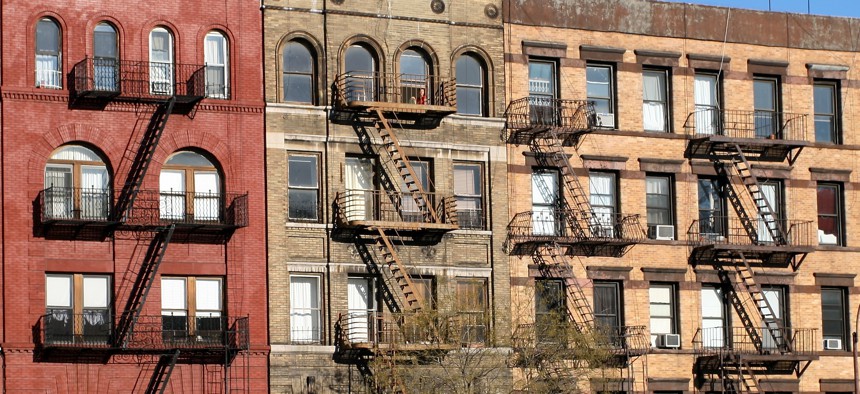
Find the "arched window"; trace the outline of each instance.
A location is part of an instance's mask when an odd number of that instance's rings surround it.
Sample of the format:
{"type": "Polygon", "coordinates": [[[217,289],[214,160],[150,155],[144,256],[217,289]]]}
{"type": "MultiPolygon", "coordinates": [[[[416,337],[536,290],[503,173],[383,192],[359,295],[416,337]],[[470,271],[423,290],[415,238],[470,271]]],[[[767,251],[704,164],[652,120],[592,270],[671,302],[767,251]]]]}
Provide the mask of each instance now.
{"type": "Polygon", "coordinates": [[[35,82],[37,87],[57,89],[62,89],[61,47],[61,37],[59,25],[53,19],[47,18],[43,18],[38,21],[36,28],[36,44],[35,48],[36,62],[36,78],[35,82]]]}
{"type": "Polygon", "coordinates": [[[78,145],[66,145],[57,150],[52,154],[45,167],[44,194],[45,218],[62,219],[103,220],[107,219],[110,205],[110,180],[106,166],[102,158],[89,148],[78,145]]]}
{"type": "Polygon", "coordinates": [[[229,70],[227,40],[222,32],[212,31],[205,36],[204,43],[204,53],[206,69],[206,87],[207,97],[225,99],[229,97],[228,92],[229,70]]]}
{"type": "Polygon", "coordinates": [[[180,151],[171,155],[164,165],[160,174],[160,210],[162,219],[184,222],[208,222],[222,220],[221,185],[219,173],[212,161],[198,153],[190,151],[180,151]]]}
{"type": "Polygon", "coordinates": [[[287,43],[283,48],[282,64],[283,70],[283,100],[290,102],[314,103],[315,99],[315,76],[314,57],[310,48],[302,42],[293,40],[287,43]]]}
{"type": "Polygon", "coordinates": [[[345,90],[348,101],[376,101],[376,95],[377,63],[375,56],[368,48],[360,44],[353,44],[346,50],[344,62],[344,69],[347,76],[345,90]]]}
{"type": "Polygon", "coordinates": [[[101,22],[94,28],[93,43],[93,47],[94,89],[100,91],[117,91],[119,86],[118,79],[118,73],[119,59],[117,33],[116,29],[110,24],[106,22],[101,22]]]}
{"type": "Polygon", "coordinates": [[[456,62],[456,83],[457,105],[457,112],[461,114],[486,116],[486,83],[486,69],[482,60],[476,56],[471,54],[464,54],[459,56],[456,62]]]}
{"type": "Polygon", "coordinates": [[[173,36],[170,31],[163,27],[157,27],[151,31],[149,43],[150,43],[150,93],[162,95],[173,95],[174,68],[173,36]]]}
{"type": "Polygon", "coordinates": [[[425,53],[416,49],[411,48],[406,50],[401,54],[400,61],[400,73],[401,89],[400,93],[401,97],[400,102],[418,104],[429,104],[433,101],[430,96],[431,90],[429,85],[430,81],[430,61],[425,53]]]}

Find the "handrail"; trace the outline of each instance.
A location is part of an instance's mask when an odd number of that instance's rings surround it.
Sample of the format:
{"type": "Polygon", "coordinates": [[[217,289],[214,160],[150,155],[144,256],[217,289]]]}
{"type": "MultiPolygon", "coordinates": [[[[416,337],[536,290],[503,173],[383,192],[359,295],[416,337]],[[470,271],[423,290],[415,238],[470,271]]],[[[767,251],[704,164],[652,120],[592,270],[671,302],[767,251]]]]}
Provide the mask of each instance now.
{"type": "Polygon", "coordinates": [[[739,218],[723,216],[713,216],[707,219],[699,219],[693,220],[687,232],[687,241],[694,246],[717,244],[736,245],[777,246],[786,246],[803,247],[816,245],[815,234],[816,229],[812,221],[796,220],[786,220],[782,218],[774,218],[784,224],[785,228],[789,229],[785,236],[785,244],[777,244],[769,234],[763,220],[753,218],[752,222],[756,225],[758,237],[757,241],[750,236],[739,218]]]}
{"type": "Polygon", "coordinates": [[[205,97],[207,93],[205,66],[198,64],[183,64],[125,60],[86,57],[73,66],[73,93],[78,96],[85,96],[89,94],[96,94],[110,96],[162,99],[166,96],[174,96],[205,97]]]}
{"type": "Polygon", "coordinates": [[[818,354],[821,342],[818,337],[816,328],[783,327],[783,331],[790,342],[790,346],[780,347],[781,340],[773,338],[769,328],[763,326],[760,328],[763,344],[760,350],[744,327],[718,327],[698,328],[692,342],[695,354],[699,356],[705,356],[719,354],[757,355],[785,355],[814,356],[818,354]]]}
{"type": "Polygon", "coordinates": [[[489,324],[488,315],[484,312],[450,312],[426,311],[395,313],[372,311],[350,311],[338,314],[335,331],[337,345],[342,348],[349,348],[357,346],[371,347],[424,346],[428,348],[443,346],[486,343],[489,339],[489,324]]]}
{"type": "Polygon", "coordinates": [[[688,114],[684,124],[688,136],[695,138],[712,135],[719,135],[731,138],[764,139],[794,141],[806,141],[806,128],[807,114],[764,111],[730,110],[715,108],[700,108],[688,114]]]}
{"type": "Polygon", "coordinates": [[[562,137],[566,133],[589,131],[596,127],[596,117],[593,103],[585,100],[573,100],[538,97],[526,97],[512,101],[505,110],[505,127],[502,132],[502,140],[511,143],[528,143],[527,139],[519,138],[519,132],[530,129],[542,132],[549,128],[554,128],[562,137]]]}
{"type": "Polygon", "coordinates": [[[420,106],[433,106],[456,107],[456,81],[452,78],[445,78],[435,75],[420,75],[384,72],[349,72],[337,76],[334,82],[334,105],[341,107],[348,107],[351,102],[374,102],[408,104],[414,104],[420,106]]]}
{"type": "MultiPolygon", "coordinates": [[[[431,223],[425,216],[410,192],[390,192],[382,190],[347,190],[336,193],[334,206],[336,220],[342,223],[357,221],[382,221],[404,223],[431,223]]],[[[452,197],[444,197],[438,193],[424,193],[426,202],[435,205],[439,200],[439,207],[444,209],[443,214],[439,216],[437,224],[451,224],[456,223],[457,215],[452,197]]]]}
{"type": "MultiPolygon", "coordinates": [[[[558,209],[550,211],[529,211],[516,214],[507,227],[508,238],[514,238],[525,241],[531,238],[556,237],[565,237],[580,238],[574,230],[569,227],[569,217],[578,215],[575,211],[558,209]]],[[[595,216],[585,231],[585,237],[579,240],[585,241],[592,240],[614,240],[636,242],[642,240],[645,235],[639,223],[639,215],[631,215],[620,213],[595,213],[595,216]]]]}

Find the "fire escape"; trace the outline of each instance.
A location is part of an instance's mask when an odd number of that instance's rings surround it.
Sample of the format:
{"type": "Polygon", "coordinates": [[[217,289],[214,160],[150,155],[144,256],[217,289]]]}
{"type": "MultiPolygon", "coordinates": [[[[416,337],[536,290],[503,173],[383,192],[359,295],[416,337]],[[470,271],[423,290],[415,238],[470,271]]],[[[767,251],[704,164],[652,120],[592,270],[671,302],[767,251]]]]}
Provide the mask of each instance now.
{"type": "Polygon", "coordinates": [[[40,319],[35,340],[40,359],[48,361],[71,359],[105,363],[117,356],[131,356],[141,360],[155,360],[146,393],[164,392],[176,364],[219,364],[223,366],[225,391],[229,391],[228,368],[239,353],[248,349],[248,318],[219,316],[202,317],[184,316],[178,318],[143,314],[147,297],[157,277],[160,265],[170,243],[226,244],[236,229],[247,226],[247,194],[223,193],[203,196],[192,193],[167,193],[155,190],[141,190],[142,184],[171,114],[193,115],[199,102],[206,96],[205,66],[182,64],[168,65],[137,61],[109,61],[86,58],[74,66],[72,73],[71,108],[97,110],[112,106],[130,105],[137,109],[154,108],[148,122],[139,132],[136,125],[131,138],[139,138],[139,143],[125,153],[123,163],[128,169],[125,181],[116,193],[108,188],[100,198],[66,200],[73,194],[53,187],[40,192],[37,202],[36,235],[51,239],[99,241],[122,234],[139,240],[150,239],[144,255],[135,254],[130,265],[133,281],[118,279],[113,303],[107,311],[84,311],[83,315],[49,312],[40,319]],[[71,210],[55,210],[56,206],[75,207],[71,210]]]}
{"type": "MultiPolygon", "coordinates": [[[[539,167],[559,169],[561,195],[553,208],[517,213],[508,225],[505,249],[511,255],[531,257],[544,278],[564,278],[566,320],[578,335],[589,340],[586,345],[613,355],[605,366],[627,367],[637,357],[645,353],[650,345],[642,326],[623,326],[607,327],[596,323],[592,307],[574,273],[571,259],[578,256],[620,257],[645,236],[637,215],[596,212],[570,161],[583,137],[594,130],[596,119],[592,105],[586,101],[537,98],[529,97],[510,102],[506,112],[506,123],[502,138],[509,144],[528,145],[539,167]]],[[[536,324],[521,324],[514,334],[515,348],[525,351],[540,349],[544,328],[536,324]]],[[[573,349],[584,344],[567,344],[573,349]]],[[[543,185],[551,190],[553,186],[543,185]]]]}
{"type": "Polygon", "coordinates": [[[782,214],[772,193],[767,193],[755,173],[754,163],[794,163],[803,147],[809,144],[804,139],[806,115],[708,109],[690,113],[685,126],[690,132],[686,155],[688,159],[706,159],[714,165],[721,194],[733,209],[735,216],[702,214],[688,229],[688,241],[691,246],[690,264],[712,266],[720,280],[722,293],[740,321],[742,327],[733,327],[724,320],[721,327],[699,328],[693,341],[697,357],[696,370],[698,379],[714,378],[714,389],[730,393],[755,393],[764,392],[760,379],[762,375],[802,375],[811,362],[817,358],[815,329],[790,327],[780,306],[786,299],[768,295],[768,290],[759,283],[759,276],[768,271],[797,270],[814,245],[814,228],[809,221],[787,220],[782,214]]]}
{"type": "Polygon", "coordinates": [[[421,176],[403,141],[407,129],[416,132],[437,128],[444,117],[456,111],[456,94],[454,81],[430,75],[422,76],[385,73],[357,73],[338,75],[333,88],[333,107],[331,118],[334,123],[351,126],[358,137],[360,147],[365,156],[377,158],[373,190],[346,189],[337,193],[334,202],[334,222],[333,239],[351,244],[366,265],[368,272],[378,278],[378,287],[388,311],[340,313],[335,326],[338,357],[357,366],[369,383],[386,392],[407,393],[407,383],[398,376],[396,364],[402,361],[413,361],[429,351],[438,351],[459,346],[459,336],[454,334],[455,319],[434,314],[410,273],[410,266],[399,253],[403,247],[414,245],[436,245],[444,234],[458,228],[456,201],[451,197],[440,197],[429,190],[429,181],[421,176]],[[369,362],[375,360],[381,361],[386,369],[373,371],[369,362]]]}

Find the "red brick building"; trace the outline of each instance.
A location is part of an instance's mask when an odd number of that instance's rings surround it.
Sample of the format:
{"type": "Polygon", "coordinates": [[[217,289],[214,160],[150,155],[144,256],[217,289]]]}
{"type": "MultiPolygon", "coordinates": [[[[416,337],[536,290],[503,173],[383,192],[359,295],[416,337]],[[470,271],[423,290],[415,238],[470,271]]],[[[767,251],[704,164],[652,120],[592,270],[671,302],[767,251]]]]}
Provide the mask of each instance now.
{"type": "Polygon", "coordinates": [[[3,390],[51,392],[137,392],[161,390],[176,392],[262,392],[267,390],[266,258],[261,47],[260,11],[254,3],[236,0],[214,2],[182,1],[159,3],[128,1],[3,1],[2,18],[2,302],[3,390]]]}

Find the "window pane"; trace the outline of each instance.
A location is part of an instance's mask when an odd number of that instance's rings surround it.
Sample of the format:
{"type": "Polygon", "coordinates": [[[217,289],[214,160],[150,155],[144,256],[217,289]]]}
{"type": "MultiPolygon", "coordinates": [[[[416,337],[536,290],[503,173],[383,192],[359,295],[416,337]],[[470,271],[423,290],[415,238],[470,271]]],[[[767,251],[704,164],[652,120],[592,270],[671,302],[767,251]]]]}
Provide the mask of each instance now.
{"type": "Polygon", "coordinates": [[[198,153],[190,151],[182,151],[174,154],[167,160],[166,164],[181,166],[208,167],[214,167],[214,164],[204,156],[198,153]]]}
{"type": "Polygon", "coordinates": [[[42,19],[37,23],[36,40],[36,51],[42,53],[48,53],[55,54],[59,52],[59,47],[60,33],[58,25],[53,21],[49,19],[42,19]]]}
{"type": "Polygon", "coordinates": [[[291,155],[289,158],[289,186],[316,187],[318,182],[317,171],[317,156],[309,156],[291,155]]]}
{"type": "Polygon", "coordinates": [[[98,58],[117,58],[117,38],[115,29],[110,25],[106,23],[101,23],[96,26],[94,33],[94,56],[98,58]]]}
{"type": "Polygon", "coordinates": [[[830,85],[814,85],[814,112],[817,114],[834,114],[834,86],[830,85]]]}
{"type": "Polygon", "coordinates": [[[555,79],[554,72],[554,64],[547,62],[529,62],[529,91],[531,95],[548,96],[555,97],[555,92],[554,83],[555,79]]]}
{"type": "Polygon", "coordinates": [[[107,277],[89,276],[85,276],[83,279],[83,308],[107,308],[109,305],[109,281],[107,277]]]}
{"type": "Polygon", "coordinates": [[[283,66],[285,72],[302,73],[312,73],[313,69],[313,59],[310,51],[304,44],[297,42],[290,42],[284,47],[283,54],[283,66]]]}
{"type": "Polygon", "coordinates": [[[48,308],[72,308],[72,275],[48,275],[46,278],[46,303],[48,308]]]}
{"type": "Polygon", "coordinates": [[[182,278],[162,278],[161,287],[162,309],[167,310],[184,310],[186,307],[186,281],[182,278]]]}
{"type": "Polygon", "coordinates": [[[826,214],[835,215],[837,212],[836,202],[837,196],[837,192],[836,188],[830,185],[826,185],[822,186],[818,186],[817,193],[818,214],[826,214]]]}
{"type": "Polygon", "coordinates": [[[754,101],[755,109],[760,110],[776,110],[776,82],[771,80],[756,80],[754,83],[754,101]]]}
{"type": "Polygon", "coordinates": [[[458,84],[465,84],[479,86],[483,86],[483,67],[481,62],[471,55],[461,55],[456,62],[456,79],[458,84]]]}
{"type": "Polygon", "coordinates": [[[665,101],[665,90],[666,92],[665,84],[666,74],[662,72],[652,72],[643,72],[643,100],[654,101],[665,101]]]}
{"type": "Polygon", "coordinates": [[[298,219],[318,219],[318,209],[317,205],[318,201],[317,193],[316,189],[312,190],[292,189],[288,192],[289,206],[289,218],[298,219]]]}
{"type": "Polygon", "coordinates": [[[198,310],[211,311],[221,311],[221,280],[215,279],[198,279],[196,281],[196,306],[198,310]]]}
{"type": "Polygon", "coordinates": [[[370,52],[360,45],[353,45],[347,49],[345,56],[345,70],[347,73],[354,72],[370,72],[374,71],[374,62],[370,52]]]}
{"type": "Polygon", "coordinates": [[[480,88],[458,86],[456,91],[457,95],[457,112],[461,114],[472,115],[482,115],[482,89],[480,88]]]}
{"type": "Polygon", "coordinates": [[[312,101],[313,94],[312,87],[312,76],[308,75],[294,75],[286,74],[283,81],[284,95],[284,101],[311,103],[312,101]]]}
{"type": "Polygon", "coordinates": [[[410,76],[409,79],[413,79],[417,76],[426,76],[428,73],[428,63],[422,54],[414,50],[406,50],[401,56],[400,70],[401,74],[406,74],[410,76]]]}

